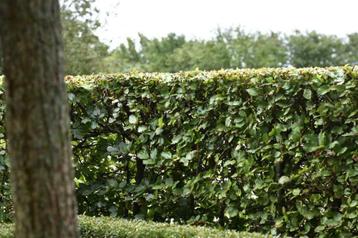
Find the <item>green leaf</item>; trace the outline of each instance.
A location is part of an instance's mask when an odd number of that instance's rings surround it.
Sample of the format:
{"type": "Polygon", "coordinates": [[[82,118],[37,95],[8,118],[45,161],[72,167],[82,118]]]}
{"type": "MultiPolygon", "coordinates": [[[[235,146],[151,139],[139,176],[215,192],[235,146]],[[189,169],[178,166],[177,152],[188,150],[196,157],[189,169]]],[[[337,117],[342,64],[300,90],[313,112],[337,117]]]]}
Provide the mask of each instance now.
{"type": "Polygon", "coordinates": [[[300,194],[301,190],[297,188],[298,189],[294,189],[292,192],[292,193],[294,196],[298,196],[300,194]]]}
{"type": "Polygon", "coordinates": [[[158,126],[161,128],[163,128],[165,124],[163,118],[164,117],[160,117],[158,120],[158,126]]]}
{"type": "Polygon", "coordinates": [[[278,183],[283,185],[284,184],[288,183],[289,181],[290,183],[290,178],[286,176],[282,176],[281,178],[280,176],[278,183]]]}
{"type": "Polygon", "coordinates": [[[230,206],[225,209],[225,214],[224,212],[225,217],[230,218],[236,217],[238,214],[238,210],[237,208],[233,206],[230,206]]]}
{"type": "Polygon", "coordinates": [[[155,165],[156,164],[156,160],[152,159],[145,159],[147,160],[143,160],[143,164],[146,165],[155,165]]]}
{"type": "Polygon", "coordinates": [[[96,129],[98,127],[98,123],[94,121],[92,121],[91,124],[91,129],[96,129]]]}
{"type": "Polygon", "coordinates": [[[324,86],[319,87],[317,91],[318,94],[320,95],[324,95],[328,93],[331,89],[328,85],[324,85],[324,86]]]}
{"type": "Polygon", "coordinates": [[[312,93],[310,89],[305,89],[303,93],[304,98],[308,100],[310,100],[312,96],[312,93]]]}
{"type": "Polygon", "coordinates": [[[249,94],[251,96],[257,96],[258,94],[257,90],[254,88],[250,88],[246,90],[249,94]]]}
{"type": "Polygon", "coordinates": [[[227,117],[225,121],[225,126],[227,127],[231,126],[231,123],[232,121],[230,117],[227,117]]]}
{"type": "Polygon", "coordinates": [[[328,140],[325,132],[320,132],[318,137],[319,145],[320,146],[324,146],[328,145],[328,140]]]}
{"type": "Polygon", "coordinates": [[[322,149],[322,145],[321,147],[318,143],[318,139],[316,134],[306,134],[304,137],[305,140],[304,147],[303,147],[305,151],[310,153],[318,150],[322,149]]]}
{"type": "Polygon", "coordinates": [[[137,131],[140,133],[141,133],[147,130],[147,127],[145,126],[139,126],[137,131]]]}
{"type": "Polygon", "coordinates": [[[176,136],[174,136],[171,143],[174,144],[176,144],[181,140],[182,136],[178,135],[176,136]]]}
{"type": "Polygon", "coordinates": [[[132,124],[137,124],[138,122],[138,118],[134,115],[133,114],[129,116],[129,123],[132,124]]]}
{"type": "Polygon", "coordinates": [[[186,167],[190,161],[194,158],[196,151],[192,151],[188,153],[187,152],[186,156],[181,158],[180,160],[186,167]]]}
{"type": "Polygon", "coordinates": [[[149,159],[150,156],[149,155],[147,151],[143,150],[139,152],[137,156],[139,156],[137,157],[143,160],[145,160],[149,159]]]}
{"type": "Polygon", "coordinates": [[[156,159],[157,157],[158,151],[156,148],[152,150],[150,154],[150,158],[152,159],[156,159]]]}
{"type": "Polygon", "coordinates": [[[161,156],[165,159],[171,159],[172,155],[171,152],[167,151],[165,152],[161,152],[161,156]]]}
{"type": "Polygon", "coordinates": [[[115,153],[119,152],[119,149],[116,147],[112,146],[108,146],[107,148],[107,152],[111,153],[115,153]]]}

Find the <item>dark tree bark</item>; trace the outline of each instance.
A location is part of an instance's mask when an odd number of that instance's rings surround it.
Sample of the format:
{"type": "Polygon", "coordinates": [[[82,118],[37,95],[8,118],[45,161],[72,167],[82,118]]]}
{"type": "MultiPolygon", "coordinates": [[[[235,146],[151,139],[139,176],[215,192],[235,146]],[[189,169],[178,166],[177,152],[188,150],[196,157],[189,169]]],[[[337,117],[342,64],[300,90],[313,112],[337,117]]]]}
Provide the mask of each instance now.
{"type": "Polygon", "coordinates": [[[7,128],[8,150],[11,162],[11,172],[14,200],[16,223],[16,238],[67,238],[78,237],[73,179],[73,171],[71,159],[72,155],[70,143],[68,105],[63,71],[63,48],[58,0],[0,0],[0,32],[4,61],[4,71],[6,78],[7,128]]]}

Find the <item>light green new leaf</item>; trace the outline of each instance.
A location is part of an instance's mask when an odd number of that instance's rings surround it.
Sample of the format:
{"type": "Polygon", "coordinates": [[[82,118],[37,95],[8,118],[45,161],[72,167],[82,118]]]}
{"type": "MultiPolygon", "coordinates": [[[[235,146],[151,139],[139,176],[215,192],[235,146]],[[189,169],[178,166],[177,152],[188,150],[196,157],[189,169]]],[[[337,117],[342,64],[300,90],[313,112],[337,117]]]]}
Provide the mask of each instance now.
{"type": "Polygon", "coordinates": [[[254,88],[250,88],[246,90],[249,94],[249,95],[254,97],[259,95],[258,94],[258,93],[256,89],[254,88]]]}
{"type": "Polygon", "coordinates": [[[129,123],[132,124],[137,124],[138,122],[138,118],[134,115],[133,114],[129,116],[129,123]]]}

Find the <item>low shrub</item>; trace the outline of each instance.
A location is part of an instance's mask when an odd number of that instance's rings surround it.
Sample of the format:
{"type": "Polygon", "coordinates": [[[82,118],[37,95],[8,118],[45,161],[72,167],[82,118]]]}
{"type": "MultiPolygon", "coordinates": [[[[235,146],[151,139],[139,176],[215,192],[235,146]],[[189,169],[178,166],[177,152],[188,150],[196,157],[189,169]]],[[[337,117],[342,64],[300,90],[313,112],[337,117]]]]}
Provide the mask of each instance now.
{"type": "MultiPolygon", "coordinates": [[[[259,238],[270,237],[254,233],[227,231],[212,228],[198,227],[160,223],[148,222],[137,220],[133,220],[131,221],[123,219],[117,219],[106,217],[101,217],[97,218],[84,216],[80,216],[80,233],[82,238],[177,238],[175,237],[182,238],[259,238]]],[[[14,228],[12,224],[0,224],[0,238],[13,238],[14,228]]]]}
{"type": "Polygon", "coordinates": [[[14,236],[14,228],[13,224],[8,224],[10,223],[6,224],[0,223],[0,238],[13,238],[14,236]]]}

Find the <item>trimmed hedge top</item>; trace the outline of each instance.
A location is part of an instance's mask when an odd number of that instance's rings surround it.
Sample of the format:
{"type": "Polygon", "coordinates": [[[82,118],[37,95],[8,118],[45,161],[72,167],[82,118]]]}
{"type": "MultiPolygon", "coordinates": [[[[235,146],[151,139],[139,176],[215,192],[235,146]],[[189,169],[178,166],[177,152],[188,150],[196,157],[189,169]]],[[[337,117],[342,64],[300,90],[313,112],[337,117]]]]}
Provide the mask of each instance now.
{"type": "MultiPolygon", "coordinates": [[[[137,73],[97,74],[99,75],[65,76],[65,80],[70,87],[85,87],[88,89],[96,87],[97,83],[101,81],[135,80],[138,81],[156,81],[162,84],[178,81],[198,81],[209,82],[213,80],[232,80],[241,84],[258,86],[259,88],[263,87],[262,82],[267,83],[270,78],[278,80],[293,80],[297,79],[305,81],[312,81],[312,79],[321,83],[330,81],[338,77],[344,77],[348,74],[356,78],[358,71],[358,67],[344,66],[345,67],[309,68],[271,68],[249,69],[229,69],[213,71],[189,71],[174,73],[145,73],[141,72],[137,73]]],[[[274,81],[269,81],[269,83],[274,83],[274,81]]]]}
{"type": "Polygon", "coordinates": [[[72,124],[73,148],[76,165],[76,184],[80,212],[90,215],[106,215],[162,221],[172,220],[192,224],[220,225],[232,229],[297,236],[358,237],[358,70],[351,67],[335,67],[331,68],[236,70],[226,70],[210,72],[186,72],[174,74],[126,74],[67,77],[72,124]]]}
{"type": "MultiPolygon", "coordinates": [[[[96,218],[94,217],[80,216],[80,229],[81,237],[86,238],[259,238],[270,237],[254,233],[227,231],[217,229],[201,227],[179,225],[160,223],[148,222],[137,220],[133,220],[131,221],[123,219],[116,219],[108,217],[102,217],[96,218]]],[[[14,228],[12,224],[0,224],[0,238],[13,238],[14,228]]]]}

